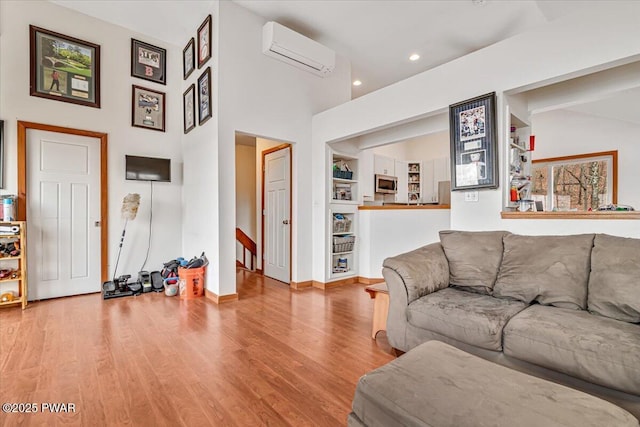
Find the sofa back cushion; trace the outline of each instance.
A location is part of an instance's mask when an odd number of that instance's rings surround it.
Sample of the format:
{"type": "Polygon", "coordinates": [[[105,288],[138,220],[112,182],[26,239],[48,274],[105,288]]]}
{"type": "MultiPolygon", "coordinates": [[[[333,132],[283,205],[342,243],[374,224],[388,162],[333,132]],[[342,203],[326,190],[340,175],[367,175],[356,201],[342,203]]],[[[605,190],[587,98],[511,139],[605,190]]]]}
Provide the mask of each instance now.
{"type": "Polygon", "coordinates": [[[450,279],[450,284],[471,291],[486,294],[490,294],[494,286],[503,253],[503,236],[510,234],[505,231],[496,231],[474,232],[446,230],[440,232],[440,239],[447,259],[449,263],[450,279]]]}
{"type": "Polygon", "coordinates": [[[634,323],[640,323],[640,239],[617,237],[604,234],[597,234],[594,240],[594,246],[591,259],[591,271],[588,287],[588,307],[589,311],[618,320],[634,323]]]}
{"type": "Polygon", "coordinates": [[[581,235],[557,236],[533,236],[507,235],[504,239],[504,256],[493,292],[493,296],[512,298],[528,303],[535,300],[541,304],[574,309],[587,309],[587,290],[590,268],[591,253],[594,237],[593,233],[581,235]]]}

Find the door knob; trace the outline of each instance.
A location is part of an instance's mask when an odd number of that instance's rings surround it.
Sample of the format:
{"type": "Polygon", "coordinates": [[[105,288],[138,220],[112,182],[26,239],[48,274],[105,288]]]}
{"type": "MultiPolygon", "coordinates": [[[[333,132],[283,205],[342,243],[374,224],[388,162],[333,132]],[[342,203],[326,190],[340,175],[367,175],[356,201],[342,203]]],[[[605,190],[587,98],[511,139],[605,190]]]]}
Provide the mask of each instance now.
{"type": "Polygon", "coordinates": [[[289,224],[289,220],[286,219],[281,222],[285,225],[288,225],[289,224]]]}

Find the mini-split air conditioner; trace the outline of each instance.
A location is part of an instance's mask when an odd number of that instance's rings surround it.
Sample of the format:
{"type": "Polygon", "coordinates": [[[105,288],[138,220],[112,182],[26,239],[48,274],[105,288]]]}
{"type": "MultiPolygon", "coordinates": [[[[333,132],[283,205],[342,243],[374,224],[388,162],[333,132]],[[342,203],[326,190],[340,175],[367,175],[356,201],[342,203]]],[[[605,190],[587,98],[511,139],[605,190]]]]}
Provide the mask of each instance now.
{"type": "Polygon", "coordinates": [[[276,22],[271,21],[265,24],[263,28],[263,42],[262,51],[264,54],[322,77],[325,77],[332,72],[335,66],[335,52],[319,43],[300,34],[276,22]]]}

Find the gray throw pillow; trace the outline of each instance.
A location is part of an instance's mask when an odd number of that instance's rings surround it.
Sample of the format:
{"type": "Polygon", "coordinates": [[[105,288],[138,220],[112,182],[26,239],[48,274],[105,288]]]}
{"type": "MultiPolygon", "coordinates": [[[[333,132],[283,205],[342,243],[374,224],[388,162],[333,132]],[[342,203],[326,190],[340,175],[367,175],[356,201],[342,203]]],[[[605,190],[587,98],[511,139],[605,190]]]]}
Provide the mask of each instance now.
{"type": "Polygon", "coordinates": [[[590,268],[591,253],[594,237],[593,233],[581,235],[555,236],[531,236],[509,235],[504,237],[504,256],[493,292],[493,296],[511,298],[529,303],[535,300],[541,304],[574,309],[586,309],[587,297],[587,290],[590,268]]]}
{"type": "Polygon", "coordinates": [[[595,237],[591,260],[591,272],[588,288],[588,310],[597,314],[626,322],[640,323],[640,239],[619,237],[603,234],[599,234],[595,237]]]}
{"type": "Polygon", "coordinates": [[[477,293],[490,294],[495,283],[503,252],[503,236],[510,234],[505,231],[476,232],[447,230],[440,232],[440,240],[449,263],[450,277],[450,284],[466,290],[472,290],[477,293]]]}

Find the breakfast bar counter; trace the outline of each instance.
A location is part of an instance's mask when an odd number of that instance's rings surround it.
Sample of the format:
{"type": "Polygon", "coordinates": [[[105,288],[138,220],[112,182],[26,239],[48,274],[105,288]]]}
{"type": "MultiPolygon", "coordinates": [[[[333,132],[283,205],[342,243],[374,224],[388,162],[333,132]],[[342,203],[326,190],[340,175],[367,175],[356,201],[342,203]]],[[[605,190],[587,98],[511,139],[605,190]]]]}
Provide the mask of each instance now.
{"type": "Polygon", "coordinates": [[[384,205],[365,205],[357,207],[360,210],[424,210],[445,209],[450,210],[450,205],[423,204],[419,205],[415,204],[386,204],[384,205]]]}

